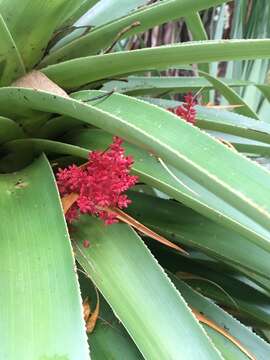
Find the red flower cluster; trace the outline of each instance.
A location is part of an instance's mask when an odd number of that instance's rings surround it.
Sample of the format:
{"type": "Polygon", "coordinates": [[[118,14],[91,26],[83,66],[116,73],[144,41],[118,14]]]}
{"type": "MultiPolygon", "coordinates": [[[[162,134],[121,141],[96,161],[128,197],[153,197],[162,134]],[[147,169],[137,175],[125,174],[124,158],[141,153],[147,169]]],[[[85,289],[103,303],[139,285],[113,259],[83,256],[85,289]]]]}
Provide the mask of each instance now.
{"type": "Polygon", "coordinates": [[[183,119],[190,123],[194,125],[196,121],[196,111],[194,107],[195,105],[196,107],[196,101],[195,101],[193,96],[192,93],[188,93],[188,94],[184,96],[184,98],[185,102],[182,105],[175,108],[169,108],[168,110],[172,112],[183,119]]]}
{"type": "Polygon", "coordinates": [[[125,156],[122,144],[123,140],[117,137],[113,137],[113,142],[105,152],[98,151],[94,151],[89,154],[89,162],[81,167],[72,165],[65,169],[59,169],[57,176],[57,182],[61,196],[67,195],[71,193],[78,193],[78,198],[66,214],[67,221],[71,222],[78,217],[80,213],[95,215],[102,219],[107,224],[112,224],[118,222],[115,214],[107,209],[117,207],[121,209],[127,207],[131,202],[123,192],[136,184],[137,180],[136,176],[129,175],[130,170],[134,159],[130,156],[125,156]]]}

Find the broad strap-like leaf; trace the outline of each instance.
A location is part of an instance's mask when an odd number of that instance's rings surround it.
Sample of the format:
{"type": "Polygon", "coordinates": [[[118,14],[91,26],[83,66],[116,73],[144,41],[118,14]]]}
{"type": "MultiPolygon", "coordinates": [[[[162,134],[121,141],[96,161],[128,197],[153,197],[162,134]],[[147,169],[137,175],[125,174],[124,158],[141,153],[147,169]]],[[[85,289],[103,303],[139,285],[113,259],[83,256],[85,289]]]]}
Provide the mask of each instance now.
{"type": "Polygon", "coordinates": [[[74,232],[75,246],[74,250],[76,258],[101,292],[129,333],[143,355],[145,359],[167,358],[176,359],[180,356],[186,359],[192,359],[199,353],[201,359],[217,359],[221,358],[205,335],[183,300],[137,234],[131,228],[124,224],[117,224],[107,227],[99,220],[85,215],[75,227],[74,232]],[[82,245],[85,239],[89,239],[90,245],[87,249],[82,245]]]}
{"type": "Polygon", "coordinates": [[[265,277],[270,278],[269,252],[265,251],[238,234],[223,227],[202,216],[194,211],[174,201],[160,199],[152,196],[132,191],[128,193],[132,203],[126,211],[149,227],[158,232],[162,233],[169,238],[180,244],[184,244],[196,249],[213,257],[220,261],[229,262],[230,265],[234,263],[239,266],[242,266],[265,277]]]}
{"type": "Polygon", "coordinates": [[[270,103],[270,85],[266,85],[267,84],[263,85],[257,85],[257,86],[259,89],[267,99],[270,103]]]}
{"type": "MultiPolygon", "coordinates": [[[[82,102],[53,95],[43,92],[33,91],[26,89],[16,89],[2,88],[0,92],[0,99],[1,111],[7,115],[11,113],[16,117],[15,113],[20,114],[30,108],[37,110],[64,114],[102,128],[113,134],[118,135],[140,147],[145,148],[152,154],[153,161],[157,162],[156,157],[160,157],[168,164],[173,166],[191,181],[196,183],[202,191],[206,190],[210,196],[218,197],[226,204],[230,206],[229,212],[237,212],[241,214],[237,221],[233,220],[234,226],[238,230],[242,229],[244,234],[262,248],[269,249],[270,238],[269,233],[270,204],[266,195],[269,191],[269,172],[228,148],[214,139],[170,113],[159,108],[129,97],[115,94],[105,99],[97,100],[99,108],[82,102]],[[237,177],[234,176],[233,169],[241,169],[237,177]],[[256,178],[256,185],[250,176],[251,172],[256,178]]],[[[87,92],[77,93],[77,97],[83,100],[88,100],[99,92],[87,92]]]]}
{"type": "MultiPolygon", "coordinates": [[[[192,91],[197,92],[203,88],[205,90],[213,89],[213,85],[203,77],[195,76],[187,76],[175,77],[171,76],[161,77],[153,76],[149,77],[143,76],[130,76],[123,80],[118,80],[110,81],[104,84],[101,90],[109,92],[113,90],[122,93],[135,96],[152,95],[158,96],[157,95],[177,93],[186,93],[192,91]]],[[[251,82],[231,79],[222,79],[229,87],[240,87],[249,85],[251,82]]],[[[156,101],[155,97],[152,101],[156,101]]],[[[166,104],[166,100],[164,100],[164,104],[166,104]]],[[[170,100],[167,100],[169,105],[170,100]]]]}
{"type": "Polygon", "coordinates": [[[258,119],[257,115],[249,105],[233,90],[228,86],[221,80],[214,77],[202,71],[198,72],[207,79],[221,95],[223,95],[226,100],[232,105],[242,105],[238,108],[235,108],[235,112],[253,118],[258,119]]]}
{"type": "Polygon", "coordinates": [[[122,0],[118,0],[116,7],[115,0],[107,0],[105,1],[100,1],[87,13],[82,17],[78,23],[78,25],[84,24],[85,25],[89,25],[97,27],[123,17],[131,12],[138,7],[141,7],[147,4],[148,0],[128,0],[130,1],[122,0]]]}
{"type": "MultiPolygon", "coordinates": [[[[202,129],[207,130],[218,131],[239,136],[245,138],[263,142],[270,143],[270,127],[269,123],[262,121],[258,121],[249,117],[237,114],[232,112],[219,109],[208,108],[208,107],[198,105],[195,108],[197,113],[196,116],[196,126],[202,129]]],[[[172,108],[183,105],[178,101],[155,98],[144,98],[143,100],[154,104],[163,108],[172,108]]]]}
{"type": "MultiPolygon", "coordinates": [[[[3,86],[8,85],[15,79],[25,73],[24,65],[22,61],[21,56],[11,35],[2,16],[0,10],[0,36],[1,40],[0,51],[0,85],[3,86]]],[[[1,4],[0,9],[1,11],[1,4]]]]}
{"type": "MultiPolygon", "coordinates": [[[[98,291],[99,296],[100,306],[99,316],[93,332],[88,335],[88,340],[91,352],[91,360],[109,359],[113,357],[115,359],[142,360],[144,359],[136,346],[123,326],[113,312],[113,311],[103,297],[98,291]]],[[[85,272],[81,271],[79,273],[79,281],[83,299],[88,299],[91,311],[95,308],[97,301],[97,290],[85,272]]]]}
{"type": "Polygon", "coordinates": [[[77,0],[69,1],[65,0],[49,1],[39,0],[1,0],[0,5],[0,12],[4,19],[18,49],[23,59],[26,68],[29,70],[40,60],[53,33],[61,23],[63,21],[80,5],[81,1],[77,0]]]}
{"type": "Polygon", "coordinates": [[[44,155],[30,166],[19,172],[13,174],[0,176],[0,211],[2,222],[0,229],[0,252],[1,256],[0,267],[1,288],[0,305],[0,333],[1,339],[0,358],[6,360],[23,359],[21,360],[55,359],[86,360],[90,358],[82,313],[82,307],[74,259],[67,229],[53,175],[44,155]]]}
{"type": "MultiPolygon", "coordinates": [[[[189,305],[201,312],[201,314],[210,319],[224,329],[241,342],[242,345],[251,353],[252,353],[257,360],[264,360],[269,356],[270,350],[270,346],[249,329],[241,324],[238,320],[235,319],[211,301],[192,289],[182,281],[171,274],[171,279],[177,288],[181,293],[189,305]]],[[[212,330],[207,326],[204,327],[208,334],[221,352],[225,358],[231,358],[236,360],[241,359],[246,359],[246,357],[239,349],[223,336],[212,330]]]]}
{"type": "MultiPolygon", "coordinates": [[[[61,54],[63,48],[69,47],[69,43],[73,43],[74,39],[76,43],[80,42],[81,38],[89,38],[84,32],[88,33],[87,26],[91,27],[91,33],[96,30],[92,27],[98,28],[105,24],[109,23],[125,16],[133,10],[140,6],[146,5],[147,0],[118,0],[116,7],[115,0],[108,0],[104,1],[98,0],[92,0],[95,6],[88,11],[84,11],[82,15],[74,25],[75,29],[71,34],[67,36],[58,43],[56,45],[51,54],[47,55],[49,59],[52,55],[53,57],[55,52],[58,54],[60,49],[61,54]],[[76,27],[84,27],[82,28],[76,29],[76,27]]],[[[100,46],[103,42],[98,40],[96,45],[100,44],[100,46]]],[[[46,61],[46,58],[43,60],[46,61]]]]}
{"type": "MultiPolygon", "coordinates": [[[[177,20],[182,16],[193,12],[202,10],[212,6],[218,5],[224,2],[224,0],[168,0],[166,1],[159,1],[159,2],[138,10],[130,14],[103,26],[98,27],[86,35],[49,54],[42,62],[42,66],[60,62],[70,59],[97,54],[100,50],[108,48],[122,31],[130,27],[129,31],[123,32],[119,40],[124,37],[128,37],[137,33],[141,33],[156,26],[170,21],[177,20]],[[135,22],[139,22],[141,26],[131,27],[129,26],[135,22]]],[[[125,1],[125,3],[130,3],[130,1],[125,1]]]]}
{"type": "Polygon", "coordinates": [[[258,280],[259,287],[250,277],[247,271],[247,276],[243,276],[243,271],[239,268],[242,273],[241,275],[229,266],[224,264],[196,251],[190,253],[190,257],[183,257],[168,249],[162,249],[155,244],[148,242],[151,251],[163,267],[176,274],[196,290],[225,307],[229,311],[236,314],[248,324],[257,327],[269,328],[270,323],[269,280],[261,277],[260,281],[264,281],[268,283],[268,287],[267,292],[263,290],[258,280]]]}
{"type": "MultiPolygon", "coordinates": [[[[188,28],[190,32],[192,37],[192,41],[197,41],[208,40],[208,36],[202,20],[200,16],[199,12],[195,12],[185,16],[185,21],[188,28]]],[[[207,72],[207,74],[210,70],[210,66],[209,62],[204,64],[199,64],[198,68],[203,71],[207,72]]],[[[208,101],[208,96],[205,100],[207,99],[208,101]]]]}
{"type": "Polygon", "coordinates": [[[6,142],[17,139],[24,138],[25,136],[24,132],[18,124],[12,120],[7,118],[3,117],[0,116],[0,143],[1,145],[6,142]]]}
{"type": "Polygon", "coordinates": [[[138,50],[86,57],[82,57],[59,64],[48,66],[42,70],[48,77],[62,87],[72,89],[92,82],[110,77],[151,70],[163,70],[169,67],[175,67],[186,64],[193,64],[218,61],[249,59],[266,58],[270,58],[270,39],[264,39],[260,40],[243,40],[205,41],[163,46],[138,50]]]}

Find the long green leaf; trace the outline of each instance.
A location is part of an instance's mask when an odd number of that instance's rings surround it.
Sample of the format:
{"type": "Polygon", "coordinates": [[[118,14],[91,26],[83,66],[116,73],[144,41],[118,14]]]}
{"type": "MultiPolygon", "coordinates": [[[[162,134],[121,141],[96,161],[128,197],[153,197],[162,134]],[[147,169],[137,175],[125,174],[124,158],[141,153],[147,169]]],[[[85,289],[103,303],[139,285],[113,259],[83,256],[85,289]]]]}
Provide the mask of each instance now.
{"type": "Polygon", "coordinates": [[[48,77],[64,88],[75,88],[85,84],[106,78],[120,75],[149,70],[159,70],[191,63],[201,63],[217,61],[264,58],[270,58],[270,39],[262,39],[264,40],[215,41],[211,41],[187,43],[169,46],[164,46],[139,50],[94,56],[75,59],[59,64],[48,66],[42,70],[48,77]]]}
{"type": "Polygon", "coordinates": [[[75,273],[75,266],[68,234],[52,172],[46,159],[42,157],[29,167],[22,171],[14,174],[0,176],[0,213],[3,220],[0,230],[0,251],[1,255],[0,270],[1,283],[0,312],[0,329],[1,337],[0,358],[8,360],[20,359],[25,360],[50,359],[68,359],[72,360],[89,359],[87,341],[82,313],[82,308],[77,279],[75,273]]]}
{"type": "Polygon", "coordinates": [[[63,25],[64,26],[71,26],[87,12],[91,8],[98,2],[101,0],[82,0],[79,5],[77,9],[74,9],[74,10],[65,21],[63,25]]]}
{"type": "Polygon", "coordinates": [[[250,243],[243,237],[209,220],[188,208],[175,202],[161,199],[148,195],[131,191],[129,195],[132,201],[132,205],[127,209],[128,213],[141,222],[159,233],[163,233],[166,237],[178,243],[186,245],[197,249],[219,260],[242,266],[265,277],[270,278],[269,252],[263,250],[255,245],[250,243]]]}
{"type": "Polygon", "coordinates": [[[25,137],[25,135],[23,131],[18,125],[18,124],[13,121],[13,120],[3,117],[0,116],[0,143],[1,145],[6,142],[17,139],[25,137]]]}
{"type": "Polygon", "coordinates": [[[262,92],[269,102],[270,102],[270,85],[257,85],[257,86],[261,92],[262,92]]]}
{"type": "Polygon", "coordinates": [[[245,138],[216,131],[212,131],[210,130],[206,132],[210,134],[210,135],[226,141],[230,143],[237,151],[244,153],[248,155],[254,155],[258,154],[262,156],[266,157],[270,155],[270,144],[265,143],[247,139],[245,138]]]}
{"type": "MultiPolygon", "coordinates": [[[[171,276],[172,281],[185,299],[189,305],[201,312],[204,316],[222,328],[223,328],[233,336],[251,353],[255,356],[257,360],[264,360],[269,356],[270,350],[270,346],[249,329],[241,324],[235,319],[211,301],[193,290],[187,285],[185,283],[174,276],[171,276]]],[[[205,329],[225,358],[231,359],[246,358],[245,356],[240,357],[241,354],[231,342],[223,336],[211,331],[208,326],[204,326],[205,329]]]]}
{"type": "MultiPolygon", "coordinates": [[[[109,360],[113,359],[144,360],[138,349],[123,326],[119,321],[102,295],[98,291],[99,305],[99,315],[95,326],[92,332],[88,334],[88,339],[91,352],[91,360],[109,360]]],[[[88,302],[92,311],[95,309],[97,302],[97,291],[89,277],[85,277],[85,273],[79,272],[79,281],[83,299],[88,299],[88,302]]]]}
{"type": "Polygon", "coordinates": [[[186,16],[185,20],[190,31],[192,35],[192,40],[195,41],[204,40],[208,40],[208,36],[203,24],[203,23],[198,12],[186,16]]]}
{"type": "Polygon", "coordinates": [[[20,55],[12,37],[8,29],[0,12],[0,35],[1,39],[0,50],[1,51],[0,56],[0,86],[10,85],[11,81],[24,74],[25,72],[24,65],[20,55]]]}
{"type": "Polygon", "coordinates": [[[264,291],[262,288],[257,286],[252,279],[242,276],[238,273],[235,274],[229,266],[223,266],[218,262],[214,261],[210,258],[203,258],[197,253],[193,256],[190,250],[190,256],[184,258],[175,253],[162,249],[153,243],[149,244],[151,251],[163,267],[183,278],[192,287],[210,299],[212,299],[234,313],[238,314],[247,324],[253,324],[259,327],[269,328],[270,322],[270,311],[269,292],[264,291]]]}
{"type": "MultiPolygon", "coordinates": [[[[250,240],[255,241],[258,246],[269,249],[269,206],[266,194],[269,192],[269,172],[246,159],[197,129],[168,112],[138,100],[121,95],[114,94],[105,100],[97,101],[99,108],[88,105],[82,102],[28,89],[2,88],[0,92],[0,99],[1,111],[7,115],[16,112],[21,113],[30,107],[36,110],[50,111],[54,113],[61,113],[105,129],[111,133],[116,134],[160,157],[180,171],[190,181],[196,183],[195,192],[197,187],[200,192],[208,191],[209,195],[220,198],[226,207],[230,206],[229,212],[234,211],[230,215],[237,214],[238,225],[233,219],[234,226],[245,234],[250,240]],[[233,174],[233,169],[242,169],[236,178],[233,174]],[[256,185],[250,176],[251,172],[256,178],[256,185]],[[195,142],[196,146],[189,147],[190,142],[195,142]],[[211,162],[207,161],[211,157],[211,162]]],[[[80,99],[88,99],[92,96],[96,96],[97,92],[87,92],[76,94],[80,99]]],[[[152,157],[154,162],[158,160],[152,157]]]]}
{"type": "MultiPolygon", "coordinates": [[[[85,11],[80,19],[76,22],[75,26],[84,26],[99,27],[102,25],[125,16],[133,10],[140,6],[144,5],[148,0],[131,0],[127,1],[123,0],[118,0],[116,7],[114,0],[99,1],[95,0],[94,3],[98,3],[88,11],[85,11]]],[[[57,44],[53,50],[53,53],[60,48],[60,52],[62,52],[61,48],[68,44],[76,39],[77,43],[79,37],[84,37],[85,29],[77,29],[67,36],[57,44]]],[[[51,55],[47,56],[50,57],[51,55]]]]}
{"type": "MultiPolygon", "coordinates": [[[[199,13],[195,12],[185,17],[185,21],[189,30],[190,31],[192,36],[192,40],[195,41],[208,40],[208,36],[199,13]]],[[[199,69],[208,73],[210,69],[210,65],[207,63],[203,64],[199,64],[199,69]]]]}
{"type": "MultiPolygon", "coordinates": [[[[131,76],[123,81],[119,80],[111,81],[104,84],[101,90],[106,91],[112,91],[112,90],[130,95],[136,96],[151,95],[159,95],[171,93],[183,93],[195,90],[197,91],[201,89],[214,89],[211,83],[202,77],[193,77],[189,76],[173,77],[165,76],[167,77],[157,77],[153,76],[149,77],[139,76],[131,76]]],[[[227,86],[234,87],[240,87],[249,85],[249,82],[241,81],[237,80],[223,79],[227,86]]]]}
{"type": "Polygon", "coordinates": [[[200,327],[196,322],[191,313],[182,299],[136,233],[125,224],[117,224],[107,227],[98,220],[92,217],[87,216],[82,218],[75,229],[74,236],[76,240],[75,247],[76,258],[94,282],[128,331],[143,355],[146,359],[165,358],[177,358],[194,359],[195,354],[200,354],[201,359],[220,359],[219,355],[205,336],[200,327]],[[83,239],[90,239],[90,246],[87,250],[83,245],[83,239]]]}
{"type": "Polygon", "coordinates": [[[199,11],[212,6],[218,5],[224,2],[224,0],[183,0],[179,1],[173,0],[166,0],[141,9],[127,16],[99,28],[77,40],[76,39],[62,48],[52,53],[43,60],[42,64],[43,66],[74,58],[95,54],[111,45],[120,32],[136,22],[140,22],[141,26],[136,26],[122,34],[121,38],[143,32],[157,25],[173,20],[177,20],[182,16],[195,11],[199,11]]]}
{"type": "MultiPolygon", "coordinates": [[[[218,131],[233,135],[236,135],[245,138],[263,142],[268,144],[270,140],[270,127],[268,123],[262,121],[258,121],[248,117],[231,112],[218,109],[213,109],[201,106],[196,106],[196,125],[200,128],[205,130],[218,131]]],[[[159,106],[163,108],[171,108],[179,106],[182,104],[181,102],[169,100],[162,99],[148,98],[144,98],[144,100],[159,106]]]]}
{"type": "Polygon", "coordinates": [[[128,0],[130,1],[122,0],[118,0],[116,7],[115,0],[107,0],[105,1],[100,1],[89,13],[85,14],[81,20],[84,24],[88,24],[97,27],[115,20],[125,16],[136,8],[144,6],[148,1],[146,0],[128,0]]]}
{"type": "Polygon", "coordinates": [[[1,0],[0,5],[0,12],[4,19],[23,59],[26,68],[29,69],[40,60],[52,35],[55,30],[79,5],[81,1],[79,0],[74,0],[70,1],[64,0],[53,1],[35,0],[34,2],[31,0],[1,0]]]}
{"type": "Polygon", "coordinates": [[[235,112],[252,118],[258,119],[257,115],[247,103],[233,90],[226,84],[219,79],[216,78],[200,70],[200,74],[204,76],[215,88],[231,105],[241,105],[240,107],[235,109],[235,112]]]}

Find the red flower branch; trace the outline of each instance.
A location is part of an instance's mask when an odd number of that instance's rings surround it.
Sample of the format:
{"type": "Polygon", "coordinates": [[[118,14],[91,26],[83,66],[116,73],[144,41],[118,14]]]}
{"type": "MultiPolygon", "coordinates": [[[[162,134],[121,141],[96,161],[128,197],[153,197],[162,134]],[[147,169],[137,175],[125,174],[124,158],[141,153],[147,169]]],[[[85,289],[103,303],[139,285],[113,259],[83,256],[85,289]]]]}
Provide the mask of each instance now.
{"type": "Polygon", "coordinates": [[[108,209],[117,208],[122,209],[127,207],[131,201],[124,192],[136,184],[138,178],[129,174],[133,161],[132,156],[125,156],[122,144],[123,140],[117,137],[113,137],[113,142],[105,152],[98,151],[94,151],[89,154],[89,160],[84,166],[80,167],[72,165],[65,169],[59,169],[57,176],[57,182],[61,196],[64,197],[71,194],[77,194],[76,199],[65,215],[69,223],[78,218],[80,213],[85,214],[95,215],[102,219],[107,224],[112,224],[118,222],[117,218],[117,214],[108,209]]]}
{"type": "Polygon", "coordinates": [[[185,102],[182,105],[175,108],[169,108],[167,109],[183,119],[190,123],[194,125],[196,121],[196,111],[194,107],[196,106],[196,102],[194,97],[191,92],[184,96],[184,98],[185,102]]]}

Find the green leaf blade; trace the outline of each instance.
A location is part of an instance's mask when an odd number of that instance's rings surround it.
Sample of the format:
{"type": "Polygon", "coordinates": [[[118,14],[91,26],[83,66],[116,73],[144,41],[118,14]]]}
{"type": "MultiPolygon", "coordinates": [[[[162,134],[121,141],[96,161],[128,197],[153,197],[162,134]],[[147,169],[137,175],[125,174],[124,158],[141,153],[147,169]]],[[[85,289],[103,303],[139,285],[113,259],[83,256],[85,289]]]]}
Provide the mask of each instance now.
{"type": "Polygon", "coordinates": [[[220,359],[219,355],[205,336],[181,298],[151,254],[134,231],[124,224],[117,224],[107,227],[98,220],[85,215],[80,221],[79,226],[76,226],[74,234],[76,239],[75,252],[78,261],[94,282],[128,331],[145,358],[177,358],[194,359],[195,352],[203,359],[220,359]],[[83,239],[89,239],[91,246],[87,249],[83,247],[83,239]],[[196,337],[191,335],[196,333],[196,337]]]}
{"type": "Polygon", "coordinates": [[[0,358],[10,360],[18,359],[27,360],[47,359],[89,360],[89,354],[82,312],[82,308],[77,280],[75,273],[75,266],[68,235],[52,173],[46,159],[42,157],[29,167],[22,171],[15,174],[0,176],[1,208],[1,216],[6,222],[0,227],[1,239],[0,246],[1,252],[0,273],[1,278],[0,317],[0,329],[1,339],[0,358]],[[13,220],[16,213],[16,221],[13,220]]]}
{"type": "MultiPolygon", "coordinates": [[[[246,350],[247,350],[255,356],[257,360],[263,360],[269,356],[270,350],[270,346],[249,329],[243,325],[226,312],[211,301],[190,288],[189,286],[179,279],[171,275],[171,278],[174,284],[184,297],[188,304],[204,314],[205,317],[215,322],[219,326],[223,328],[225,327],[228,332],[244,346],[246,350]]],[[[219,343],[217,345],[224,357],[230,359],[231,352],[240,357],[233,357],[233,359],[248,359],[245,355],[236,350],[236,346],[223,336],[216,333],[208,333],[211,338],[215,336],[219,343]]]]}
{"type": "Polygon", "coordinates": [[[241,40],[211,41],[187,43],[169,46],[164,46],[126,52],[122,52],[75,59],[60,64],[52,65],[42,69],[45,74],[59,85],[65,88],[75,88],[85,84],[109,77],[138,72],[152,70],[163,70],[168,68],[192,63],[197,64],[208,62],[219,61],[248,59],[265,58],[270,58],[270,39],[264,39],[260,40],[241,40]]]}
{"type": "MultiPolygon", "coordinates": [[[[157,25],[168,22],[168,21],[177,20],[188,13],[205,9],[211,6],[219,5],[225,1],[223,0],[183,0],[179,1],[171,0],[161,1],[156,4],[151,5],[134,12],[129,15],[98,28],[79,39],[76,39],[62,48],[58,49],[47,56],[42,62],[42,66],[60,62],[75,58],[97,54],[101,50],[110,46],[121,31],[125,29],[135,22],[140,22],[140,26],[137,26],[122,34],[121,38],[131,36],[135,34],[143,32],[157,25]]],[[[125,2],[125,6],[129,7],[129,3],[125,2]]]]}
{"type": "MultiPolygon", "coordinates": [[[[195,192],[199,191],[196,201],[197,205],[203,201],[206,192],[207,202],[211,201],[210,209],[218,197],[219,208],[215,215],[216,220],[225,212],[221,205],[225,203],[225,209],[229,211],[222,218],[222,222],[227,223],[230,216],[230,224],[237,229],[262,248],[269,250],[269,212],[270,206],[267,195],[269,191],[269,172],[263,168],[234,152],[219,142],[178,118],[169,112],[135,99],[122,95],[115,94],[97,102],[96,107],[82,102],[86,98],[88,102],[92,95],[94,97],[101,92],[83,92],[76,94],[79,100],[68,99],[43,92],[24,89],[16,89],[2,88],[0,92],[0,103],[2,111],[7,115],[11,113],[24,111],[30,108],[37,110],[63,114],[104,129],[112,134],[117,135],[155,155],[152,159],[154,163],[160,164],[156,158],[158,156],[170,165],[174,166],[188,181],[194,184],[195,192]],[[234,175],[234,169],[242,168],[237,179],[234,175]],[[256,175],[256,186],[250,176],[251,172],[256,175]],[[196,147],[189,147],[191,142],[196,143],[196,147]],[[221,159],[223,166],[219,166],[221,159]],[[236,214],[238,219],[233,219],[236,214]],[[207,161],[211,157],[211,162],[207,161]]],[[[189,191],[188,196],[194,198],[194,191],[189,191]]],[[[207,204],[206,214],[212,213],[207,204]]]]}
{"type": "Polygon", "coordinates": [[[53,33],[70,14],[78,7],[81,2],[80,0],[67,1],[65,0],[51,1],[35,0],[34,2],[31,0],[2,0],[0,3],[0,12],[3,17],[21,55],[26,68],[29,70],[38,63],[46,49],[46,47],[52,37],[53,33]]]}
{"type": "Polygon", "coordinates": [[[0,12],[0,31],[1,43],[0,66],[0,85],[3,86],[9,85],[10,83],[18,77],[24,75],[25,71],[24,65],[22,61],[20,53],[19,53],[15,43],[0,12]]]}

